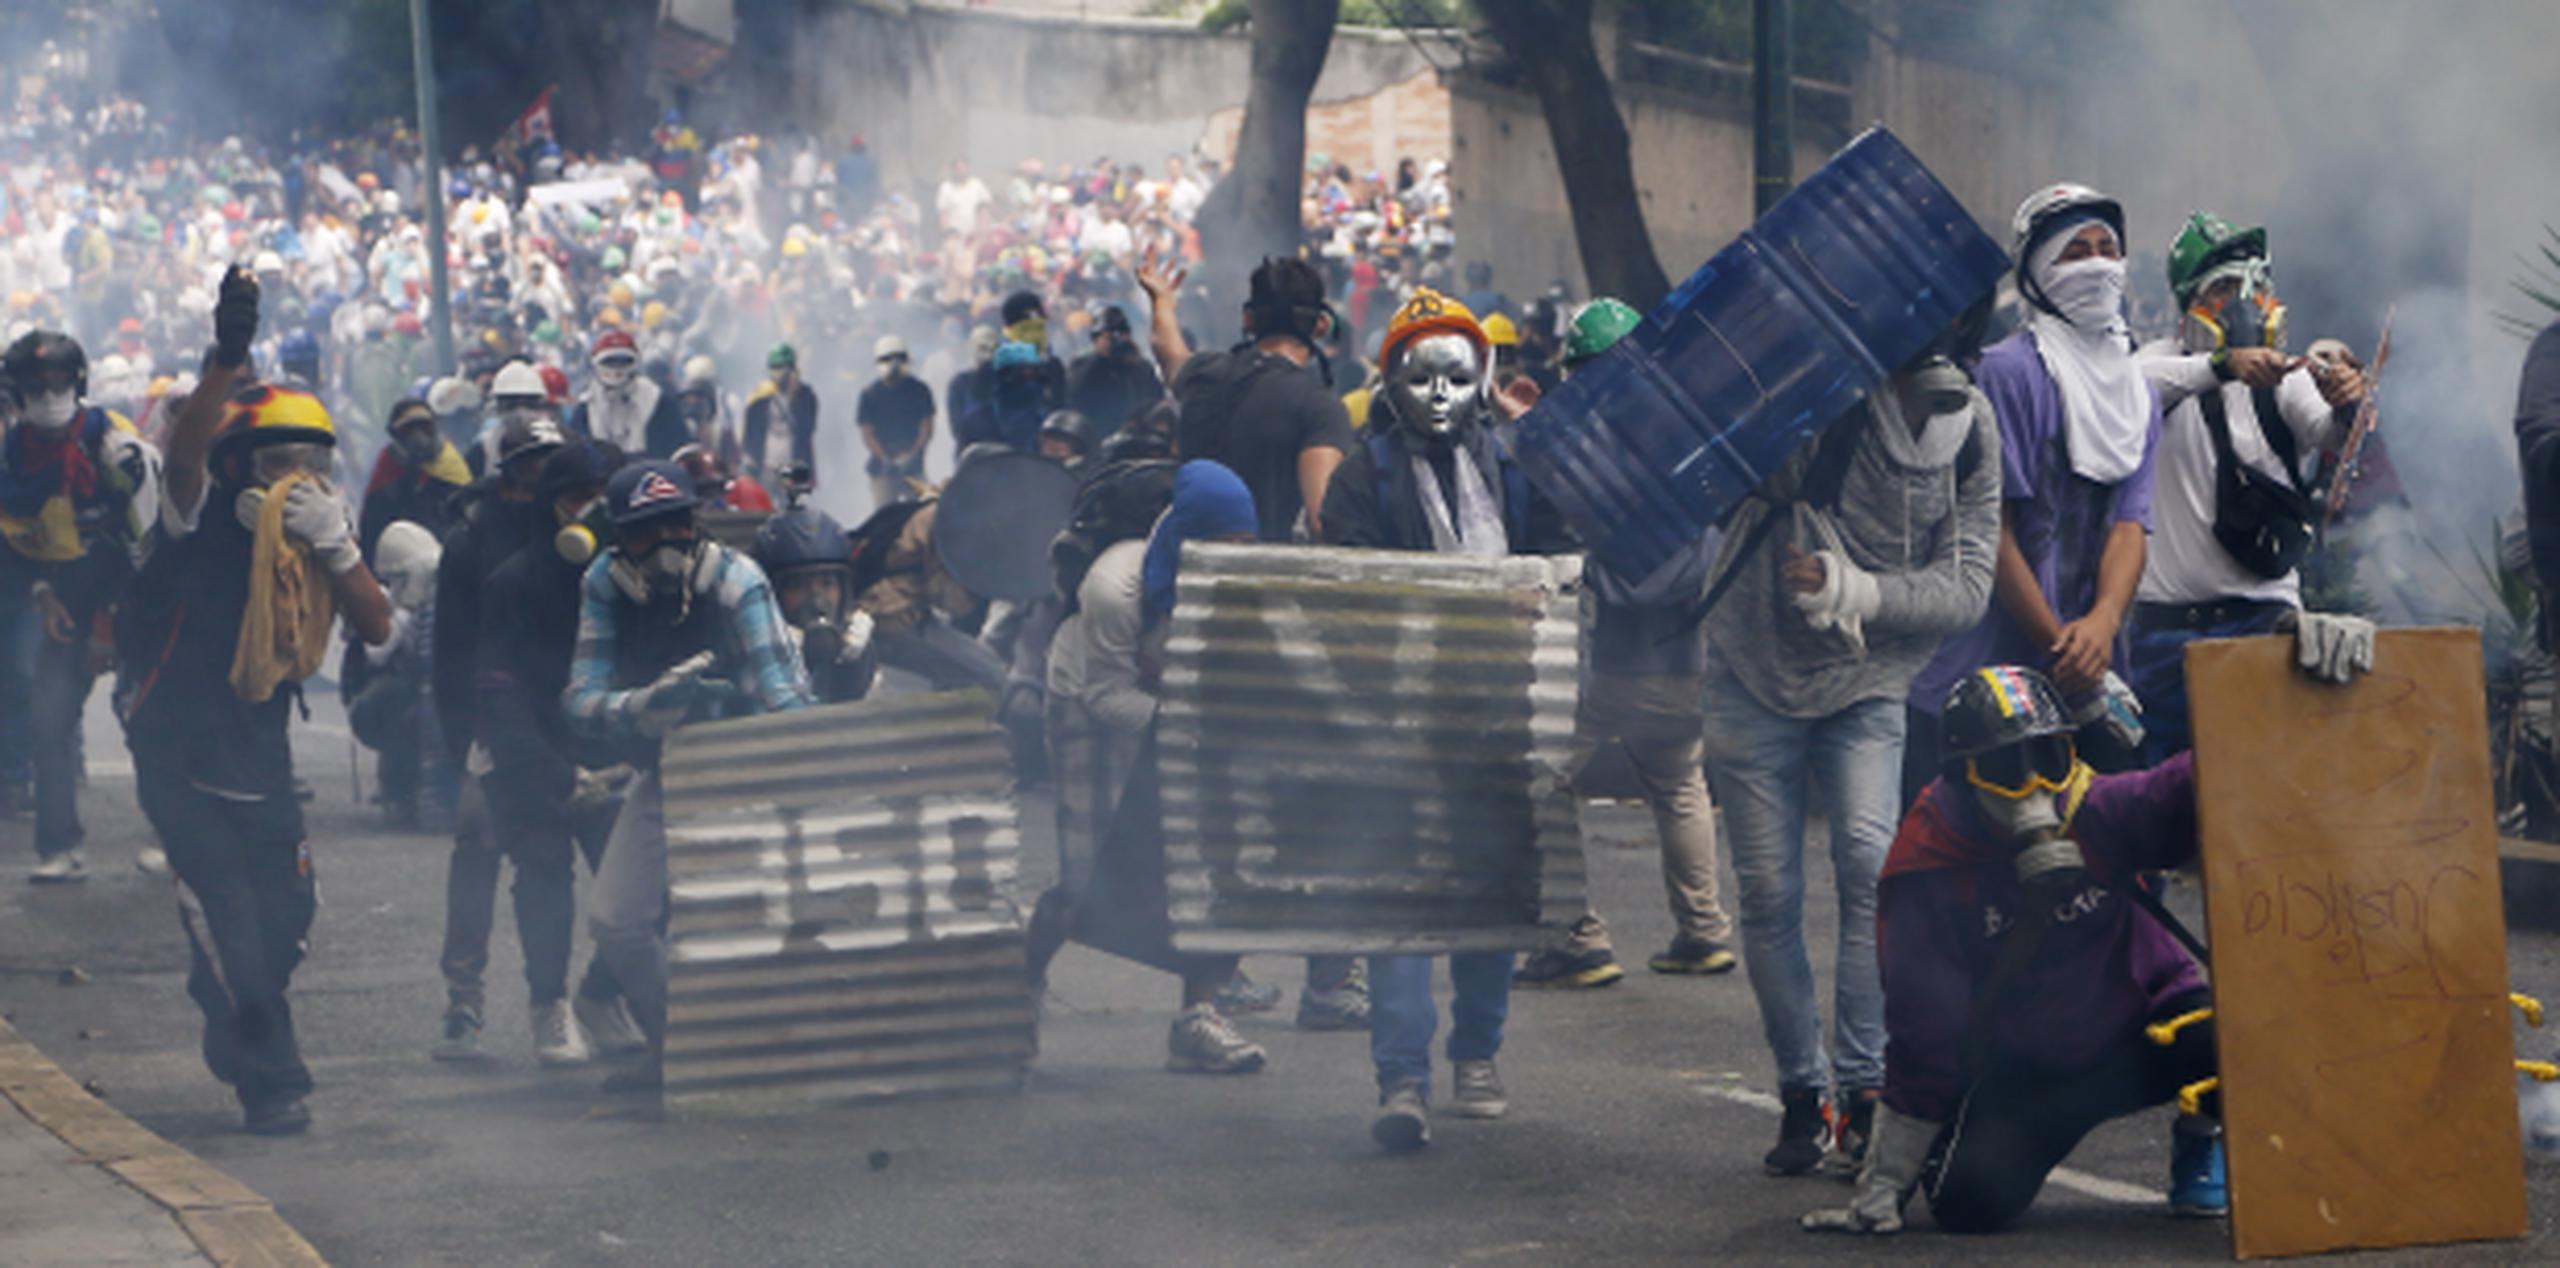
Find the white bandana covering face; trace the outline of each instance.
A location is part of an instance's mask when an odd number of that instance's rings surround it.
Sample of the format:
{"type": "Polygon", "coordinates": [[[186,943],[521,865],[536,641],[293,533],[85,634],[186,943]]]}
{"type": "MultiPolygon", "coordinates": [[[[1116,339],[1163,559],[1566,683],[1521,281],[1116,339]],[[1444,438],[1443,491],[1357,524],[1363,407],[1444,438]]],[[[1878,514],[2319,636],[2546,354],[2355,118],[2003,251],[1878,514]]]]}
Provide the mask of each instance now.
{"type": "Polygon", "coordinates": [[[2062,316],[2031,305],[2027,321],[2040,357],[2057,386],[2063,410],[2066,445],[2073,471],[2095,483],[2114,485],[2132,474],[2143,460],[2149,435],[2152,397],[2132,354],[2129,330],[2123,316],[2124,262],[2097,257],[2062,265],[2057,259],[2082,227],[2105,222],[2087,217],[2048,236],[2029,263],[2030,276],[2062,316]]]}

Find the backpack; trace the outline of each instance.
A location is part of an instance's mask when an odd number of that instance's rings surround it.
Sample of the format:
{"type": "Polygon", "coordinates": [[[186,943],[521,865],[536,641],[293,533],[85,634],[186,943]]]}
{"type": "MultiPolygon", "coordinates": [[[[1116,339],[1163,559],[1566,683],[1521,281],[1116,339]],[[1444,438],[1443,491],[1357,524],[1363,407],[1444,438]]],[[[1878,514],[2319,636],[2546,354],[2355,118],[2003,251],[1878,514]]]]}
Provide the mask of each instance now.
{"type": "Polygon", "coordinates": [[[895,543],[913,516],[935,502],[927,499],[893,503],[876,511],[848,534],[850,541],[849,561],[852,569],[850,596],[859,597],[888,575],[887,560],[895,543]]]}
{"type": "Polygon", "coordinates": [[[1079,587],[1095,559],[1108,547],[1118,542],[1146,536],[1170,503],[1179,462],[1165,459],[1132,459],[1106,465],[1094,473],[1080,489],[1068,527],[1053,540],[1049,554],[1055,582],[1068,613],[1076,612],[1079,587]]]}
{"type": "Polygon", "coordinates": [[[2272,391],[2253,388],[2252,400],[2258,433],[2285,472],[2280,480],[2242,462],[2233,448],[2222,388],[2218,385],[2197,397],[2217,461],[2215,512],[2211,528],[2216,539],[2237,563],[2263,579],[2276,580],[2292,572],[2309,548],[2313,532],[2313,500],[2301,490],[2295,478],[2296,446],[2290,427],[2267,422],[2280,408],[2272,391]]]}

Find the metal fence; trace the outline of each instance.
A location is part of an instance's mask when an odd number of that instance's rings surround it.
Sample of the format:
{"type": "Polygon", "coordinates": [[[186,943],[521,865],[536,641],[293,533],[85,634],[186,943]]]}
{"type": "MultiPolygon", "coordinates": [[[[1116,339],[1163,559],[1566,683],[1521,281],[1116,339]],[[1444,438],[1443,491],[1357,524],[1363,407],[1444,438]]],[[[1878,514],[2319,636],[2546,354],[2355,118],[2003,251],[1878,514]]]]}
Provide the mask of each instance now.
{"type": "Polygon", "coordinates": [[[1191,543],[1187,545],[1166,655],[1159,729],[1170,912],[1178,948],[1205,953],[1434,952],[1523,948],[1541,944],[1585,912],[1584,868],[1574,799],[1561,782],[1572,742],[1577,685],[1576,557],[1477,559],[1429,554],[1191,543]]]}
{"type": "Polygon", "coordinates": [[[665,1077],[670,1108],[734,1112],[1017,1083],[1036,1046],[1036,1011],[1024,964],[1020,914],[1013,895],[1020,841],[1008,756],[984,692],[894,697],[683,728],[670,739],[664,763],[670,877],[672,958],[665,1077]]]}

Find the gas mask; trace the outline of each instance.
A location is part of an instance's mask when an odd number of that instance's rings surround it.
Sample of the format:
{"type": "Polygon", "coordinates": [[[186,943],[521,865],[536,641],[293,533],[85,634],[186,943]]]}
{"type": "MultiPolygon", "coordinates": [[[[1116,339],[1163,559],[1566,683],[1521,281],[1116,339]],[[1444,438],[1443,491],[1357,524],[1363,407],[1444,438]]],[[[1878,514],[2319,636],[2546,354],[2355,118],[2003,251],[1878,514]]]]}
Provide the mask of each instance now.
{"type": "Polygon", "coordinates": [[[627,387],[634,379],[637,368],[637,359],[617,358],[596,361],[595,368],[598,381],[610,389],[619,390],[627,387]]]}
{"type": "Polygon", "coordinates": [[[604,500],[599,497],[588,501],[577,513],[570,515],[553,540],[556,551],[567,563],[584,566],[614,542],[613,525],[604,500]]]}
{"type": "MultiPolygon", "coordinates": [[[[2221,288],[2220,294],[2210,274],[2197,298],[2181,317],[2181,343],[2190,353],[2205,354],[2228,348],[2260,347],[2281,351],[2285,345],[2287,310],[2258,271],[2240,271],[2237,289],[2221,288]]],[[[2228,272],[2218,275],[2226,279],[2235,275],[2228,272]]]]}
{"type": "Polygon", "coordinates": [[[21,417],[31,425],[41,430],[58,432],[69,427],[78,414],[78,394],[74,389],[66,387],[58,390],[37,392],[26,396],[21,417]]]}
{"type": "Polygon", "coordinates": [[[2086,869],[2081,848],[2067,836],[2075,789],[2085,777],[2069,734],[2042,735],[1966,758],[1963,779],[1974,798],[1976,811],[1999,835],[2016,846],[2015,869],[2020,882],[2031,890],[2063,892],[2076,888],[2086,869]]]}
{"type": "Polygon", "coordinates": [[[610,565],[611,576],[627,598],[645,606],[661,600],[676,599],[689,606],[693,577],[707,553],[705,540],[695,536],[662,538],[635,559],[624,547],[617,546],[610,565]]]}
{"type": "Polygon", "coordinates": [[[1386,390],[1397,417],[1406,427],[1432,439],[1448,439],[1483,406],[1484,363],[1475,342],[1460,334],[1434,334],[1418,340],[1402,354],[1387,379],[1386,390]]]}

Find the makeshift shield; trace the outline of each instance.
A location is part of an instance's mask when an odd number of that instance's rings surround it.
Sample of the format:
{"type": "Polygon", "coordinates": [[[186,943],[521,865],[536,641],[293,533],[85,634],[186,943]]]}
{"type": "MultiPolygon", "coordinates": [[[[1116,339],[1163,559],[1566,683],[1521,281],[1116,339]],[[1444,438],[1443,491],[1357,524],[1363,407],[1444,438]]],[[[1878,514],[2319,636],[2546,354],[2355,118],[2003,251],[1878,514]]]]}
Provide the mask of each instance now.
{"type": "Polygon", "coordinates": [[[1015,450],[972,454],[943,488],[934,525],[935,548],[947,571],[972,593],[987,598],[1026,602],[1050,593],[1052,586],[1049,552],[1051,541],[1069,525],[1078,489],[1077,478],[1056,460],[1015,450]]]}

